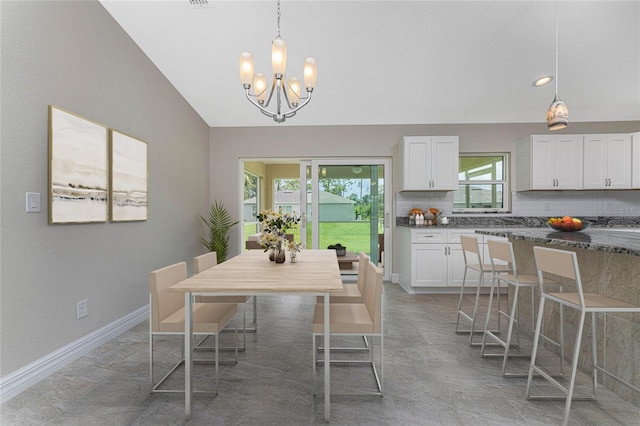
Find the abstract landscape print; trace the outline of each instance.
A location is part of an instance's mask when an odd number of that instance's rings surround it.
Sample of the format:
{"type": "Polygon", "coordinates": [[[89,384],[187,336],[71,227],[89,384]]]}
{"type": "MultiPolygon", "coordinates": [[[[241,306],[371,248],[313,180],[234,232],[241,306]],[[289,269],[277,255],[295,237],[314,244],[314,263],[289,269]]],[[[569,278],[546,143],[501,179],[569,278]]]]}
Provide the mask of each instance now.
{"type": "Polygon", "coordinates": [[[147,159],[147,146],[145,142],[111,129],[111,177],[110,194],[111,204],[110,217],[111,221],[142,221],[148,219],[148,182],[147,159]]]}
{"type": "Polygon", "coordinates": [[[50,105],[49,114],[49,223],[74,223],[103,222],[107,221],[108,205],[107,201],[108,191],[108,130],[105,126],[50,105]]]}

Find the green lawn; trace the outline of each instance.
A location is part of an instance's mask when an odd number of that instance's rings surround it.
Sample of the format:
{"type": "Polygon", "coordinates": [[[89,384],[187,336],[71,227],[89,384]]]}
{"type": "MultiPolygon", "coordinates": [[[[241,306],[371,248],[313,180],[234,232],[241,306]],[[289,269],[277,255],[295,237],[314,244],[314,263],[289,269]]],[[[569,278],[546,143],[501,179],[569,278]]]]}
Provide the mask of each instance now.
{"type": "MultiPolygon", "coordinates": [[[[318,247],[325,248],[330,245],[334,245],[339,243],[347,247],[347,250],[357,253],[364,252],[370,255],[369,222],[361,221],[354,222],[320,223],[319,234],[320,232],[318,247]]],[[[255,223],[245,223],[244,228],[244,235],[250,235],[257,232],[255,223]]],[[[300,229],[296,227],[288,232],[294,234],[294,239],[299,242],[300,239],[299,235],[300,229]]],[[[311,238],[309,228],[308,242],[311,238]]]]}

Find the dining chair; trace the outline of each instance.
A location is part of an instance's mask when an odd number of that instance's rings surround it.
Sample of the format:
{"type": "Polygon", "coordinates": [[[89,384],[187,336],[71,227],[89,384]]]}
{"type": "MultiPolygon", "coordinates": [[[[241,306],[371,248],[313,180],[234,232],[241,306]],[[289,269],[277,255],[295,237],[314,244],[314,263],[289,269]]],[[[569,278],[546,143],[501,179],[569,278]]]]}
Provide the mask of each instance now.
{"type": "MultiPolygon", "coordinates": [[[[598,381],[597,375],[598,371],[640,393],[639,389],[624,381],[598,364],[598,336],[596,316],[599,312],[605,315],[605,327],[607,314],[640,313],[640,307],[618,299],[591,292],[584,292],[581,277],[575,252],[535,246],[533,249],[541,295],[536,324],[532,354],[526,390],[526,399],[565,400],[565,413],[563,425],[567,424],[569,419],[572,400],[595,400],[598,381]],[[571,372],[567,387],[563,385],[548,373],[546,369],[536,363],[539,339],[541,335],[541,326],[545,302],[555,303],[576,310],[579,315],[571,364],[571,372]],[[591,313],[592,357],[592,395],[585,397],[574,397],[575,382],[586,313],[591,313]],[[564,396],[546,395],[531,395],[533,372],[538,374],[563,392],[564,396]],[[549,274],[560,277],[575,285],[576,292],[548,292],[544,284],[549,274]]],[[[606,341],[606,329],[604,335],[606,341]]]]}
{"type": "MultiPolygon", "coordinates": [[[[362,303],[364,300],[364,282],[367,269],[370,258],[364,252],[360,252],[358,258],[358,267],[357,280],[356,284],[351,283],[343,285],[343,291],[332,293],[330,295],[330,303],[362,303]]],[[[318,296],[316,303],[323,303],[323,296],[318,296]]]]}
{"type": "MultiPolygon", "coordinates": [[[[485,329],[481,349],[481,357],[502,357],[502,377],[528,377],[526,372],[521,373],[507,372],[507,364],[510,357],[530,358],[530,352],[509,353],[512,347],[520,349],[520,330],[519,326],[520,302],[520,289],[530,289],[531,293],[530,306],[532,318],[530,334],[533,335],[535,320],[535,288],[539,286],[537,275],[523,274],[518,273],[512,242],[489,239],[487,243],[492,271],[492,284],[490,292],[485,323],[485,329]],[[502,338],[499,321],[497,333],[489,329],[494,293],[503,283],[508,286],[507,297],[511,302],[505,311],[498,309],[497,316],[507,318],[506,338],[502,338]],[[490,343],[496,344],[504,349],[502,353],[487,353],[486,350],[490,343]],[[512,272],[508,273],[500,272],[498,265],[508,265],[512,272]],[[516,344],[511,344],[515,327],[516,344]]],[[[559,343],[545,336],[548,342],[560,348],[562,359],[563,351],[563,334],[561,330],[559,343]]],[[[545,285],[553,285],[558,287],[562,290],[561,284],[550,280],[545,285]]],[[[561,310],[561,325],[563,319],[561,310]]]]}
{"type": "MultiPolygon", "coordinates": [[[[149,290],[150,306],[150,325],[149,364],[151,392],[184,392],[184,390],[170,389],[159,389],[162,384],[178,367],[184,363],[184,339],[181,339],[182,345],[181,358],[162,379],[154,384],[154,336],[163,335],[179,335],[184,336],[185,328],[185,298],[184,293],[176,291],[170,291],[169,287],[182,281],[187,278],[187,271],[186,262],[181,262],[150,272],[149,290]]],[[[194,303],[192,309],[193,335],[209,335],[215,337],[215,355],[213,360],[199,360],[196,362],[215,362],[216,390],[217,394],[219,370],[219,333],[237,312],[238,307],[237,303],[194,303]]],[[[236,349],[234,362],[238,362],[236,349]]],[[[213,391],[199,391],[208,393],[213,391]]]]}
{"type": "MultiPolygon", "coordinates": [[[[342,291],[330,294],[330,303],[364,303],[365,287],[366,274],[370,260],[369,256],[362,252],[360,252],[358,259],[358,271],[356,284],[343,284],[343,289],[342,291]]],[[[330,348],[333,351],[369,351],[369,343],[367,337],[363,335],[364,346],[352,347],[347,346],[339,347],[335,346],[330,348]]],[[[320,304],[324,303],[323,296],[318,296],[316,302],[320,304]]],[[[318,350],[320,351],[324,351],[324,347],[319,345],[318,350]]]]}
{"type": "MultiPolygon", "coordinates": [[[[201,296],[196,296],[195,301],[201,303],[237,303],[243,305],[243,333],[252,332],[256,332],[257,328],[257,300],[256,296],[201,296]],[[245,321],[245,313],[244,304],[248,303],[253,298],[253,328],[247,328],[245,321]]],[[[200,273],[217,265],[217,253],[215,252],[210,252],[194,257],[193,262],[194,275],[200,273]]],[[[246,344],[246,336],[243,336],[244,340],[246,344]]]]}
{"type": "MultiPolygon", "coordinates": [[[[480,248],[476,236],[466,236],[462,235],[460,238],[465,266],[462,283],[460,289],[455,330],[455,334],[469,334],[469,346],[480,346],[482,343],[473,341],[474,334],[479,333],[484,333],[483,329],[476,329],[476,322],[481,290],[483,286],[485,273],[494,273],[491,264],[482,262],[480,248]],[[471,315],[463,310],[463,303],[466,283],[470,270],[478,274],[478,281],[476,286],[475,299],[471,315]],[[470,323],[470,329],[460,329],[460,318],[467,319],[470,323]]],[[[496,265],[496,273],[506,273],[511,271],[509,265],[496,265]]],[[[498,311],[500,308],[499,288],[498,289],[498,311]]]]}
{"type": "MultiPolygon", "coordinates": [[[[375,337],[379,338],[380,348],[379,360],[380,368],[379,374],[376,365],[373,345],[370,345],[367,359],[330,359],[330,364],[366,364],[371,366],[378,390],[374,395],[383,395],[383,375],[384,369],[382,301],[383,286],[382,281],[383,272],[375,264],[368,262],[365,276],[364,303],[330,303],[329,310],[329,330],[331,336],[354,336],[375,337]]],[[[315,389],[316,365],[324,361],[318,360],[316,344],[317,337],[324,335],[324,304],[316,304],[312,326],[313,354],[313,368],[314,394],[315,389]]]]}

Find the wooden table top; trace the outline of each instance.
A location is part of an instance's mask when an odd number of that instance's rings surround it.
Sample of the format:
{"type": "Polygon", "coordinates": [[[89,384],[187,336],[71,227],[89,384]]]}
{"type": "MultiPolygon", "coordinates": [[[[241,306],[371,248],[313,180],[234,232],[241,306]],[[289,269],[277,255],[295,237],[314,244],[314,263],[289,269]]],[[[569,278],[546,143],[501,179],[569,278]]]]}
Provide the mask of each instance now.
{"type": "Polygon", "coordinates": [[[241,294],[276,293],[320,293],[341,291],[343,287],[337,260],[335,250],[303,250],[297,254],[297,263],[290,263],[288,258],[285,263],[279,264],[269,260],[267,253],[257,250],[250,250],[228,260],[214,267],[193,276],[174,285],[170,289],[174,291],[191,292],[203,292],[241,294]]]}

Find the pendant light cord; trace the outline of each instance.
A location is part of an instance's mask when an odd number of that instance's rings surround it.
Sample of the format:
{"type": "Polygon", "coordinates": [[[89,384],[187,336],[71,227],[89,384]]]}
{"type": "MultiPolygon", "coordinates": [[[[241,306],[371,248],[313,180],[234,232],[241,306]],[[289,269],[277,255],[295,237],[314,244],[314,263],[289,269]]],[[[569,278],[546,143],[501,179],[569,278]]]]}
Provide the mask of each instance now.
{"type": "Polygon", "coordinates": [[[556,65],[555,74],[555,90],[556,96],[557,98],[558,88],[558,83],[559,77],[558,73],[559,67],[558,63],[559,61],[559,41],[558,43],[559,35],[559,29],[558,6],[558,0],[556,0],[556,46],[555,59],[556,65]]]}

